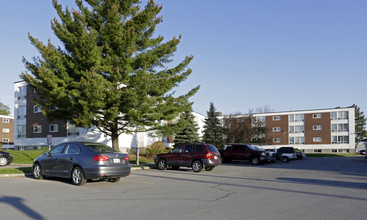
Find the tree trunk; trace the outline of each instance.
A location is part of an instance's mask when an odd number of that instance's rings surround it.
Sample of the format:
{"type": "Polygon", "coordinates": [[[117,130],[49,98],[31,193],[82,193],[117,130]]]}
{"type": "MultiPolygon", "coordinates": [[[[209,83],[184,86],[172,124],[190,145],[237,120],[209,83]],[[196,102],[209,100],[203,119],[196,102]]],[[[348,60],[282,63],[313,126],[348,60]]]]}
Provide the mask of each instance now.
{"type": "Polygon", "coordinates": [[[119,146],[119,138],[117,130],[116,132],[112,132],[111,139],[112,137],[112,145],[113,149],[117,150],[115,151],[120,151],[119,146]]]}

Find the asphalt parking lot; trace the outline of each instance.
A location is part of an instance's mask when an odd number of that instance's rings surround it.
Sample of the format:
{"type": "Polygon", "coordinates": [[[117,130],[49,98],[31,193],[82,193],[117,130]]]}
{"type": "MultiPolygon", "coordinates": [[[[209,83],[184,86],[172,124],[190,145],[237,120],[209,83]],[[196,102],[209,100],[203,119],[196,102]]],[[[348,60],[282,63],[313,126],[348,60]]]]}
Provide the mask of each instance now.
{"type": "Polygon", "coordinates": [[[194,173],[191,169],[169,170],[161,171],[156,169],[135,171],[127,178],[122,178],[119,183],[97,182],[90,182],[83,186],[75,186],[68,180],[50,178],[43,180],[36,180],[30,177],[14,178],[1,178],[0,203],[0,219],[98,219],[102,218],[117,219],[257,219],[366,219],[367,189],[367,160],[362,157],[344,157],[342,158],[308,158],[304,160],[254,166],[247,163],[237,163],[225,164],[209,172],[194,173]]]}

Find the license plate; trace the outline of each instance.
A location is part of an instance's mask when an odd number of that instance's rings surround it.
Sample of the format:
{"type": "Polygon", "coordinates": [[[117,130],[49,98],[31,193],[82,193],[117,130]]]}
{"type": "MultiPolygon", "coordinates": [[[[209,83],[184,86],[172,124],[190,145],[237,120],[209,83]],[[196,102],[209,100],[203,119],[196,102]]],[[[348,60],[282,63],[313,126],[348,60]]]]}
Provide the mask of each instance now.
{"type": "Polygon", "coordinates": [[[214,159],[217,160],[219,158],[216,156],[214,156],[214,159]]]}
{"type": "Polygon", "coordinates": [[[120,163],[120,159],[118,158],[114,158],[113,161],[115,163],[120,163]]]}

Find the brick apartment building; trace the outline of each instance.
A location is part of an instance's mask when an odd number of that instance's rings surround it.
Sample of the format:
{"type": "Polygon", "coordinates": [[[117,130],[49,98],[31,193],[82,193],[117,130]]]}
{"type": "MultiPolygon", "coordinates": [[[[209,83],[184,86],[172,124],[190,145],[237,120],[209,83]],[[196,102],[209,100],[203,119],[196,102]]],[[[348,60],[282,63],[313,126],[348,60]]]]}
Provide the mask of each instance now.
{"type": "Polygon", "coordinates": [[[14,143],[14,118],[15,117],[11,116],[0,115],[0,145],[4,148],[8,148],[11,144],[11,147],[14,143]]]}
{"type": "MultiPolygon", "coordinates": [[[[286,146],[292,146],[300,149],[307,153],[351,153],[355,152],[355,108],[331,108],[329,109],[325,109],[283,112],[253,114],[252,116],[257,120],[262,122],[269,129],[265,137],[271,141],[271,145],[265,145],[261,147],[268,148],[286,146]]],[[[242,115],[246,117],[250,115],[242,115]]]]}
{"type": "MultiPolygon", "coordinates": [[[[111,138],[107,136],[94,127],[87,129],[76,127],[64,120],[48,121],[41,111],[40,107],[36,105],[33,101],[36,95],[34,90],[23,81],[14,83],[14,93],[15,97],[14,108],[15,119],[14,136],[14,149],[31,149],[48,146],[49,142],[54,146],[60,143],[68,141],[90,141],[103,143],[112,146],[111,138]]],[[[169,145],[167,137],[159,137],[152,132],[141,132],[137,133],[120,135],[119,140],[120,150],[125,153],[129,148],[141,147],[147,147],[156,141],[161,141],[165,142],[169,145]]],[[[202,134],[203,127],[205,116],[197,113],[193,112],[196,121],[200,126],[199,135],[202,134]]]]}

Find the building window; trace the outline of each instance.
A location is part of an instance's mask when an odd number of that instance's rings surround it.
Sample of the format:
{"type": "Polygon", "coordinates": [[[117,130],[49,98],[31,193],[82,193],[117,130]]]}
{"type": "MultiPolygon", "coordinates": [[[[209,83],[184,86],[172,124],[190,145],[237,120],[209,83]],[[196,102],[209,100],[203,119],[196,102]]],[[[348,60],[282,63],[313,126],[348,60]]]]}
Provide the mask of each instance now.
{"type": "Polygon", "coordinates": [[[281,128],[279,127],[273,127],[273,132],[280,132],[281,130],[281,128]]]}
{"type": "Polygon", "coordinates": [[[58,132],[58,124],[50,124],[49,127],[49,132],[58,132]]]}
{"type": "Polygon", "coordinates": [[[289,122],[300,122],[304,121],[304,114],[297,114],[293,115],[289,115],[289,122]]]}
{"type": "Polygon", "coordinates": [[[289,144],[304,144],[304,137],[290,137],[289,140],[289,144]]]}
{"type": "Polygon", "coordinates": [[[34,106],[33,107],[33,113],[40,113],[41,111],[41,107],[36,105],[34,106]]]}
{"type": "Polygon", "coordinates": [[[273,121],[277,121],[281,120],[281,116],[273,116],[273,121]]]}
{"type": "Polygon", "coordinates": [[[279,138],[273,138],[273,143],[280,143],[281,141],[281,139],[279,138]]]}
{"type": "Polygon", "coordinates": [[[322,142],[322,138],[320,137],[313,137],[313,142],[322,142]]]}
{"type": "Polygon", "coordinates": [[[336,149],[332,149],[332,153],[337,153],[339,151],[336,149]]]}
{"type": "Polygon", "coordinates": [[[349,144],[349,136],[332,136],[332,144],[349,144]]]}
{"type": "Polygon", "coordinates": [[[19,106],[17,110],[17,118],[20,119],[25,119],[26,117],[26,106],[24,105],[20,106],[19,106]]]}
{"type": "Polygon", "coordinates": [[[27,88],[26,86],[22,86],[18,88],[20,89],[19,90],[17,96],[18,96],[18,100],[23,99],[25,99],[27,94],[27,88]]]}
{"type": "Polygon", "coordinates": [[[314,125],[313,128],[313,130],[322,130],[322,125],[314,125]]]}
{"type": "Polygon", "coordinates": [[[322,114],[318,113],[319,114],[313,114],[313,118],[317,119],[322,118],[322,114]]]}
{"type": "Polygon", "coordinates": [[[9,123],[11,121],[7,118],[3,118],[2,122],[3,120],[3,123],[9,123]]]}
{"type": "Polygon", "coordinates": [[[24,125],[18,125],[18,138],[22,138],[26,137],[26,126],[24,125]]]}
{"type": "Polygon", "coordinates": [[[333,132],[337,132],[338,128],[337,124],[332,124],[331,127],[331,131],[333,132]]]}
{"type": "Polygon", "coordinates": [[[342,112],[338,112],[338,120],[341,120],[348,119],[348,111],[340,111],[342,112]]]}
{"type": "Polygon", "coordinates": [[[68,123],[67,131],[67,135],[70,136],[78,136],[79,134],[79,128],[74,126],[75,125],[69,124],[68,123]]]}
{"type": "Polygon", "coordinates": [[[6,128],[3,128],[3,133],[10,133],[10,129],[6,128]]]}
{"type": "Polygon", "coordinates": [[[304,126],[302,125],[298,125],[294,126],[289,126],[289,133],[304,133],[304,126]]]}
{"type": "Polygon", "coordinates": [[[40,125],[36,126],[33,126],[33,133],[41,133],[42,131],[42,126],[40,125]]]}
{"type": "Polygon", "coordinates": [[[338,124],[338,132],[342,132],[350,130],[349,129],[349,125],[347,124],[338,124]]]}
{"type": "Polygon", "coordinates": [[[337,118],[337,112],[331,112],[331,120],[337,120],[338,116],[337,118]]]}
{"type": "Polygon", "coordinates": [[[4,143],[9,143],[9,139],[7,138],[3,138],[2,141],[4,143]]]}
{"type": "Polygon", "coordinates": [[[320,149],[314,149],[314,153],[322,153],[322,150],[320,149]]]}

